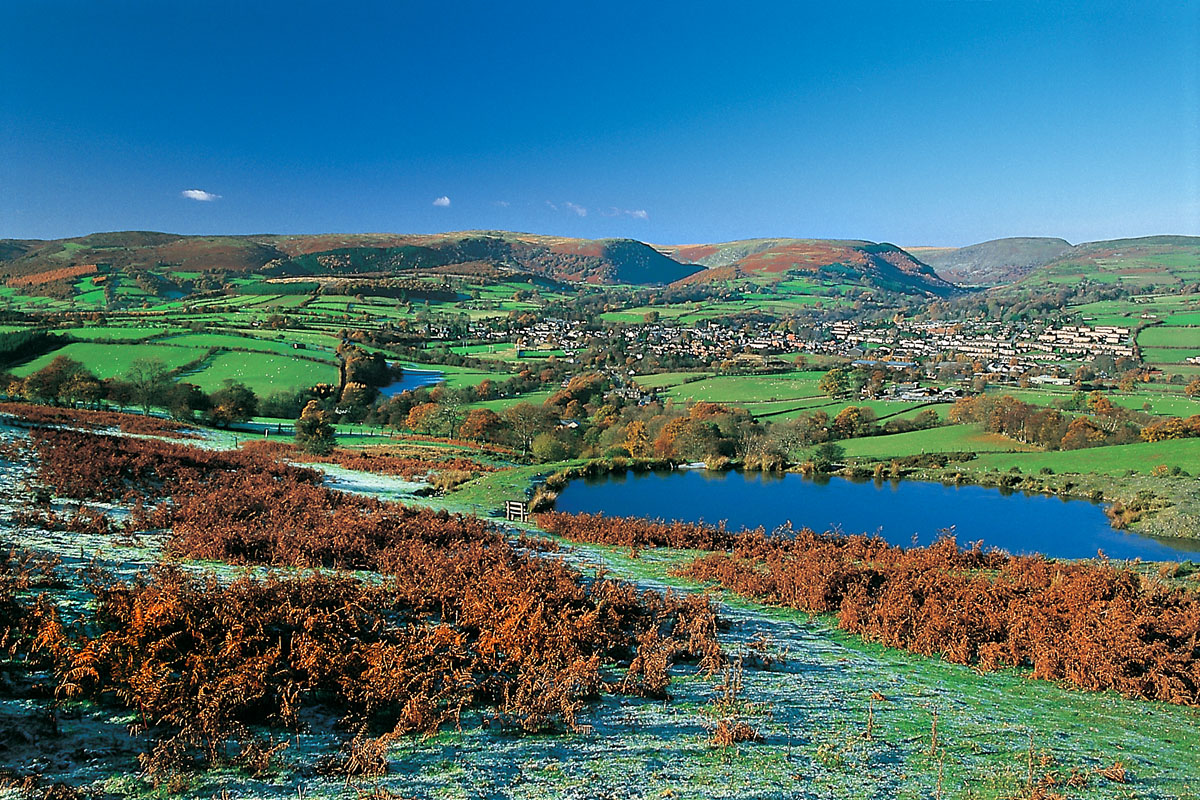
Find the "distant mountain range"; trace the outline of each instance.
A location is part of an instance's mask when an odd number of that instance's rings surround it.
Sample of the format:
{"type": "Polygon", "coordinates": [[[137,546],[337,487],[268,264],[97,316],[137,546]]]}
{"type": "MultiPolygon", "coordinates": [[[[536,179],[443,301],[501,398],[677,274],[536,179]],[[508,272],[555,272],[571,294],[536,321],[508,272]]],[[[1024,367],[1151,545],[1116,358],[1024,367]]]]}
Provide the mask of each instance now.
{"type": "Polygon", "coordinates": [[[57,271],[92,263],[170,273],[224,272],[279,277],[370,275],[396,275],[414,271],[472,274],[528,274],[558,281],[611,285],[721,284],[738,286],[811,287],[833,291],[849,287],[924,296],[946,296],[961,287],[990,287],[1014,284],[1062,283],[1078,280],[1164,285],[1196,281],[1200,266],[1200,237],[1163,236],[1074,244],[1058,238],[1024,237],[999,239],[959,248],[915,247],[904,249],[891,244],[865,241],[780,238],[754,239],[711,244],[653,245],[630,239],[583,239],[498,231],[471,231],[436,234],[357,234],[196,236],[132,231],[104,233],[59,240],[0,240],[0,281],[31,285],[56,280],[57,271]]]}
{"type": "Polygon", "coordinates": [[[89,263],[174,272],[210,272],[255,273],[273,277],[403,273],[412,270],[454,271],[458,266],[528,273],[556,280],[600,284],[666,285],[677,283],[745,282],[774,285],[794,277],[829,286],[851,285],[918,295],[946,295],[955,288],[922,263],[894,245],[859,241],[773,239],[681,246],[653,246],[630,239],[591,240],[498,231],[471,231],[429,235],[365,234],[190,236],[150,232],[112,232],[58,240],[0,240],[0,279],[8,280],[89,263]]]}

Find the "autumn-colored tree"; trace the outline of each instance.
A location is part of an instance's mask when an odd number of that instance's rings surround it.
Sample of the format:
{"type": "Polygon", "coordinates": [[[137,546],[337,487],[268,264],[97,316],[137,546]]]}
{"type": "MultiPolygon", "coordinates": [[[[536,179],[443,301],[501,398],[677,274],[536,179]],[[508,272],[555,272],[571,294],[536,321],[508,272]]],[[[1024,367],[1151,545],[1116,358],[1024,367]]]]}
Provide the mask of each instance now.
{"type": "Polygon", "coordinates": [[[1194,399],[1200,399],[1200,378],[1193,378],[1186,386],[1184,390],[1187,397],[1194,399]]]}
{"type": "Polygon", "coordinates": [[[623,445],[632,457],[639,458],[649,457],[652,452],[646,425],[640,420],[633,420],[626,425],[623,445]]]}
{"type": "Polygon", "coordinates": [[[1155,442],[1173,439],[1194,438],[1200,436],[1200,415],[1194,415],[1185,420],[1177,417],[1156,420],[1143,428],[1140,435],[1145,442],[1155,442]]]}
{"type": "Polygon", "coordinates": [[[64,399],[63,390],[76,376],[86,372],[85,367],[79,362],[64,356],[56,356],[48,365],[26,377],[21,384],[21,395],[37,401],[58,403],[64,399]]]}
{"type": "Polygon", "coordinates": [[[459,438],[476,441],[498,442],[503,438],[505,427],[503,420],[496,412],[486,408],[478,408],[470,410],[458,431],[459,438]]]}
{"type": "Polygon", "coordinates": [[[655,441],[654,447],[659,456],[665,458],[678,458],[694,461],[704,460],[713,455],[721,454],[721,438],[720,431],[714,423],[706,419],[697,419],[689,416],[672,419],[663,427],[655,441]]]}
{"type": "Polygon", "coordinates": [[[437,428],[440,405],[434,401],[413,406],[408,413],[406,421],[407,428],[422,433],[435,433],[437,428]]]}
{"type": "Polygon", "coordinates": [[[835,434],[840,438],[852,438],[867,435],[874,429],[876,421],[875,412],[869,407],[849,406],[841,411],[833,420],[832,427],[835,434]]]}
{"type": "Polygon", "coordinates": [[[104,397],[103,385],[94,375],[84,369],[74,373],[61,387],[59,393],[60,399],[71,405],[82,404],[86,405],[96,403],[104,397]]]}
{"type": "Polygon", "coordinates": [[[1090,417],[1082,416],[1072,420],[1062,438],[1060,446],[1065,450],[1070,450],[1093,446],[1104,442],[1105,436],[1104,432],[1090,417]]]}
{"type": "Polygon", "coordinates": [[[612,405],[606,403],[599,408],[593,416],[592,421],[595,426],[602,429],[610,427],[620,419],[620,411],[612,405]]]}
{"type": "Polygon", "coordinates": [[[831,397],[838,397],[849,393],[851,388],[849,371],[841,368],[832,368],[819,380],[817,389],[831,397]]]}
{"type": "Polygon", "coordinates": [[[1116,408],[1112,402],[1099,391],[1093,391],[1088,396],[1087,402],[1088,408],[1092,413],[1100,415],[1109,415],[1113,414],[1116,408]]]}

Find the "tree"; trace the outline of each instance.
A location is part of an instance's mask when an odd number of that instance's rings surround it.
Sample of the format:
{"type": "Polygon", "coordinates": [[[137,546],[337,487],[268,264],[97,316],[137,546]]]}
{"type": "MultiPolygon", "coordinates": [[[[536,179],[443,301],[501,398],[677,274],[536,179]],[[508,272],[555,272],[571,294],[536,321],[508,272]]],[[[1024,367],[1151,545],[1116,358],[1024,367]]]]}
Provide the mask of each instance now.
{"type": "Polygon", "coordinates": [[[48,365],[26,377],[22,383],[21,392],[23,396],[37,401],[57,403],[64,398],[64,388],[69,385],[74,378],[82,373],[89,374],[81,363],[64,356],[57,356],[48,365]]]}
{"type": "Polygon", "coordinates": [[[827,442],[817,446],[813,451],[812,456],[812,460],[815,467],[819,472],[827,472],[844,458],[845,452],[844,447],[832,442],[827,442]]]}
{"type": "Polygon", "coordinates": [[[309,400],[295,424],[295,442],[303,451],[316,455],[327,455],[332,452],[336,445],[336,438],[334,429],[330,422],[330,413],[323,409],[317,400],[309,400]]]}
{"type": "Polygon", "coordinates": [[[1105,434],[1090,417],[1082,416],[1072,420],[1068,426],[1060,442],[1061,450],[1073,450],[1102,444],[1105,439],[1105,434]]]}
{"type": "Polygon", "coordinates": [[[223,388],[209,395],[210,407],[207,412],[207,417],[210,423],[219,427],[223,427],[236,422],[243,422],[255,416],[258,404],[256,395],[244,384],[230,380],[225,380],[223,388]]]}
{"type": "Polygon", "coordinates": [[[831,397],[835,397],[847,394],[850,390],[850,375],[845,369],[839,368],[834,368],[825,373],[818,383],[817,389],[831,397]]]}
{"type": "Polygon", "coordinates": [[[193,420],[197,411],[207,411],[211,406],[210,398],[199,389],[196,385],[188,383],[174,383],[167,390],[164,399],[168,411],[173,418],[180,420],[189,421],[193,420]]]}
{"type": "Polygon", "coordinates": [[[833,429],[839,438],[852,438],[867,435],[873,431],[876,419],[874,411],[869,407],[848,406],[837,415],[833,422],[833,429]]]}
{"type": "Polygon", "coordinates": [[[1200,378],[1193,378],[1186,386],[1184,391],[1187,397],[1194,399],[1200,399],[1200,378]]]}
{"type": "Polygon", "coordinates": [[[523,452],[529,452],[534,438],[539,434],[549,429],[554,422],[554,416],[550,410],[542,406],[538,406],[525,402],[521,402],[507,408],[503,413],[503,418],[512,430],[515,437],[523,452]]]}
{"type": "Polygon", "coordinates": [[[437,419],[440,408],[437,402],[426,402],[412,407],[409,411],[406,418],[406,426],[413,431],[432,434],[436,432],[437,419]]]}
{"type": "Polygon", "coordinates": [[[652,451],[645,423],[639,420],[633,420],[626,425],[623,446],[634,458],[644,458],[649,456],[652,451]]]}
{"type": "Polygon", "coordinates": [[[538,435],[534,438],[531,447],[534,458],[540,462],[552,462],[565,460],[570,454],[570,449],[562,439],[552,433],[546,432],[538,435]]]}
{"type": "Polygon", "coordinates": [[[159,359],[140,358],[133,361],[123,379],[129,384],[133,402],[141,406],[144,414],[149,414],[152,406],[163,403],[165,395],[171,384],[170,372],[165,363],[159,359]]]}
{"type": "Polygon", "coordinates": [[[464,439],[476,441],[498,442],[503,436],[505,427],[502,418],[494,411],[484,408],[477,408],[470,411],[458,431],[458,436],[464,439]]]}
{"type": "Polygon", "coordinates": [[[680,458],[693,461],[703,460],[712,455],[720,454],[721,446],[721,436],[717,425],[708,419],[700,419],[690,416],[673,418],[663,427],[655,441],[654,446],[659,455],[665,458],[680,458]]]}

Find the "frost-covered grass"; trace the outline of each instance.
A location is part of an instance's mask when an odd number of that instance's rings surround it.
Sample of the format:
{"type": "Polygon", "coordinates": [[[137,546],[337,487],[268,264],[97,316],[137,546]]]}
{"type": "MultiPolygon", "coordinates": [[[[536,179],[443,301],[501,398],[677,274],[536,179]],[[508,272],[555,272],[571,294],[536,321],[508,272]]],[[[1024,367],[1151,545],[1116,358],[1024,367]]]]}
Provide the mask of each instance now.
{"type": "MultiPolygon", "coordinates": [[[[290,736],[277,772],[255,778],[226,769],[203,773],[177,794],[198,797],[354,797],[377,786],[405,797],[618,798],[950,797],[983,798],[1029,797],[1030,764],[1035,782],[1052,775],[1056,790],[1080,798],[1183,798],[1200,796],[1200,710],[1068,690],[1012,670],[980,674],[969,668],[880,646],[836,630],[831,620],[715,594],[728,625],[721,641],[743,668],[736,712],[766,739],[721,751],[707,742],[720,715],[714,701],[722,675],[705,676],[679,666],[668,702],[605,695],[580,717],[592,729],[559,735],[515,736],[501,733],[476,714],[430,738],[406,737],[391,745],[385,777],[352,781],[319,775],[313,767],[341,739],[328,720],[310,717],[307,728],[290,736]],[[1131,776],[1128,785],[1111,781],[1098,774],[1119,759],[1131,776]],[[1088,779],[1083,788],[1064,785],[1073,770],[1088,779]]],[[[17,750],[16,770],[42,769],[49,776],[121,797],[168,796],[137,777],[126,713],[91,705],[78,705],[60,710],[60,737],[17,750]]],[[[162,536],[154,533],[131,540],[44,531],[12,524],[12,512],[25,502],[32,464],[4,462],[0,507],[4,540],[61,556],[69,569],[93,561],[126,574],[147,568],[159,559],[162,536]]],[[[412,498],[419,484],[318,464],[334,488],[467,510],[527,483],[542,467],[520,468],[487,476],[487,482],[441,498],[412,498]]],[[[590,575],[599,569],[653,590],[698,591],[701,587],[670,576],[670,569],[695,554],[645,549],[637,558],[617,547],[574,546],[557,554],[590,575]]],[[[35,709],[0,702],[0,721],[50,709],[48,698],[35,709]]],[[[233,575],[240,571],[219,565],[192,563],[187,568],[233,575]]],[[[7,427],[0,436],[10,442],[25,435],[7,427]]],[[[68,591],[77,603],[88,602],[78,585],[68,591]]],[[[103,509],[119,518],[124,510],[108,505],[103,509]]]]}

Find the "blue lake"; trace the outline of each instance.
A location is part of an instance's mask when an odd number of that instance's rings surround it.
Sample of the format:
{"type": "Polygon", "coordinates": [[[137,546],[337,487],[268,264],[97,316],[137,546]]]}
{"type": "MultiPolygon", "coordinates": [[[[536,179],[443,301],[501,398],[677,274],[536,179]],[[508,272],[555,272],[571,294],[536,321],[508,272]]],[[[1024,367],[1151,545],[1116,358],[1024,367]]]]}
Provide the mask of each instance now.
{"type": "Polygon", "coordinates": [[[403,371],[401,379],[379,389],[380,393],[387,398],[404,391],[438,384],[443,380],[444,374],[440,370],[411,369],[407,367],[402,367],[403,371]]]}
{"type": "Polygon", "coordinates": [[[930,544],[946,529],[952,529],[961,545],[981,539],[985,547],[997,547],[1015,554],[1041,553],[1056,558],[1095,558],[1099,549],[1113,559],[1180,560],[1200,557],[1200,540],[1158,539],[1111,528],[1100,504],[1039,495],[1007,494],[995,489],[972,486],[949,486],[928,482],[858,482],[838,477],[816,481],[799,475],[681,470],[672,472],[614,474],[571,482],[555,501],[557,510],[710,523],[725,521],[729,529],[764,527],[769,531],[790,521],[794,527],[851,534],[877,533],[896,545],[930,544]]]}

